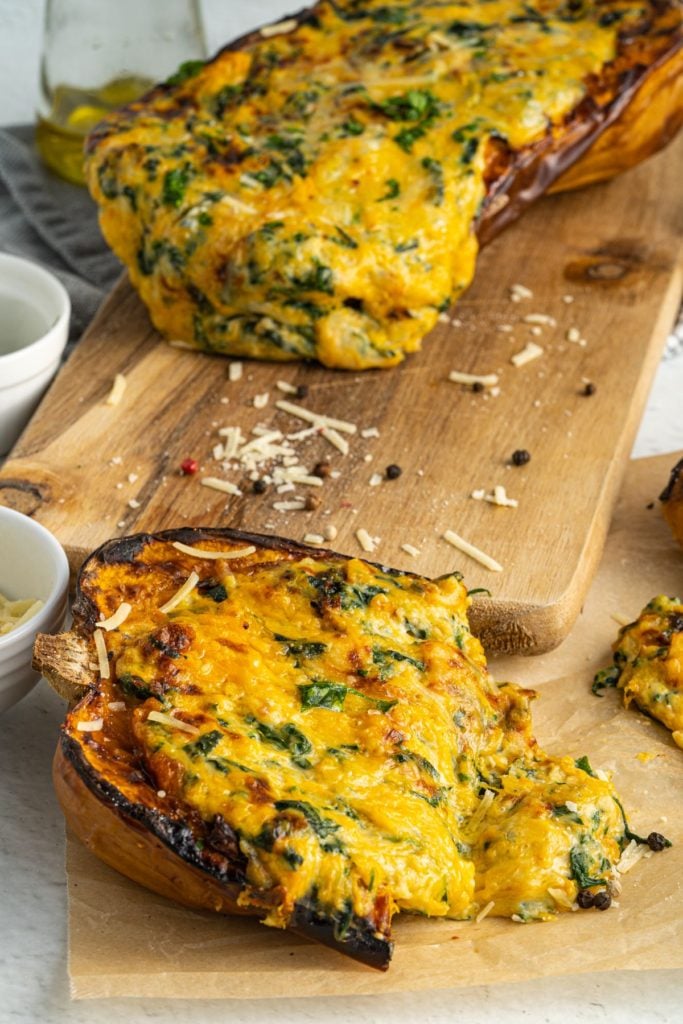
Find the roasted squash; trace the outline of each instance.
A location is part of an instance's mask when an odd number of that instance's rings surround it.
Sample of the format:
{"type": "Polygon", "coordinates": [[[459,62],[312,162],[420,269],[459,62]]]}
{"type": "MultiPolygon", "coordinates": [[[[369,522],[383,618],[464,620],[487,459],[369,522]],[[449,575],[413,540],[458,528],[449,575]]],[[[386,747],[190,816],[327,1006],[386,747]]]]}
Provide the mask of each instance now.
{"type": "Polygon", "coordinates": [[[664,517],[670,527],[675,538],[683,546],[683,458],[681,458],[672,469],[667,485],[660,495],[660,500],[664,517]]]}
{"type": "Polygon", "coordinates": [[[37,638],[34,663],[62,694],[78,701],[67,714],[54,764],[55,787],[71,828],[98,857],[145,886],[190,906],[260,917],[264,923],[296,930],[377,968],[387,968],[391,954],[391,918],[398,911],[463,920],[489,912],[522,921],[541,920],[609,896],[615,864],[633,839],[610,781],[582,759],[546,755],[531,735],[530,691],[492,682],[479,641],[469,632],[466,613],[469,599],[458,573],[431,580],[293,543],[221,530],[184,530],[112,540],[92,555],[81,570],[71,633],[37,638]]]}
{"type": "Polygon", "coordinates": [[[683,603],[679,598],[660,595],[650,601],[635,621],[623,626],[613,647],[613,666],[596,674],[592,692],[599,696],[606,687],[616,687],[622,691],[624,703],[627,707],[633,702],[642,711],[664,724],[671,732],[675,743],[683,749],[683,603]]]}
{"type": "Polygon", "coordinates": [[[324,0],[296,17],[253,33],[223,50],[208,64],[188,63],[165,84],[104,120],[88,138],[87,176],[105,238],[126,266],[158,329],[169,339],[210,351],[278,360],[317,359],[328,366],[358,369],[392,366],[419,348],[422,338],[472,281],[477,250],[547,189],[573,188],[607,178],[654,152],[674,135],[683,120],[681,9],[677,0],[466,0],[458,3],[366,0],[324,0]]]}

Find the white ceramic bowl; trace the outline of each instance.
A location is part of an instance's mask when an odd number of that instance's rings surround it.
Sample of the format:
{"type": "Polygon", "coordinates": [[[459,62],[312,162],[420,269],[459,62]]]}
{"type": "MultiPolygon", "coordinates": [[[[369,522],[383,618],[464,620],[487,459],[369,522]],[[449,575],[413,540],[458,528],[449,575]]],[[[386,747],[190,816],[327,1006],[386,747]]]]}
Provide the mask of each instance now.
{"type": "Polygon", "coordinates": [[[35,637],[38,632],[52,633],[61,630],[67,613],[69,568],[66,556],[60,544],[49,531],[29,517],[8,508],[0,507],[0,592],[10,599],[35,598],[43,600],[43,607],[30,619],[14,630],[0,636],[0,712],[4,711],[25,696],[33,687],[41,676],[31,668],[32,650],[35,637]]]}
{"type": "Polygon", "coordinates": [[[0,254],[0,455],[7,453],[30,417],[56,371],[67,340],[70,314],[70,299],[64,287],[52,274],[30,261],[7,254],[0,254]]]}

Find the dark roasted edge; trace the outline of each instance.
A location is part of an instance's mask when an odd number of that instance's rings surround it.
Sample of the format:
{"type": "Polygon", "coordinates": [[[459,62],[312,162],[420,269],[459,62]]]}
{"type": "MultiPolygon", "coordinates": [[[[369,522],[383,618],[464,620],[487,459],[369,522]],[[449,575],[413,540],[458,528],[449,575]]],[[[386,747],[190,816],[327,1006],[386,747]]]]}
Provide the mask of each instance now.
{"type": "Polygon", "coordinates": [[[674,496],[674,492],[680,480],[681,484],[681,496],[683,499],[683,457],[672,468],[669,480],[666,486],[659,496],[659,500],[663,503],[668,502],[674,496]]]}
{"type": "MultiPolygon", "coordinates": [[[[512,162],[500,177],[491,183],[475,225],[475,230],[481,247],[486,245],[522,214],[524,210],[544,194],[557,179],[584,155],[603,133],[615,123],[625,111],[639,89],[651,75],[671,59],[683,46],[683,37],[679,32],[673,39],[672,45],[655,61],[648,65],[636,64],[627,73],[618,93],[609,104],[600,108],[591,96],[585,96],[567,116],[558,139],[549,134],[530,146],[513,151],[512,162]]],[[[206,63],[214,63],[224,53],[246,48],[263,40],[258,27],[220,48],[206,63]]],[[[173,90],[176,86],[160,83],[133,103],[119,109],[133,113],[142,105],[173,90]]],[[[316,17],[317,4],[279,18],[276,23],[292,20],[299,26],[316,17]]],[[[87,137],[85,151],[89,154],[96,149],[101,137],[109,132],[98,124],[87,137]]],[[[660,148],[671,141],[671,135],[662,138],[660,148]]]]}
{"type": "MultiPolygon", "coordinates": [[[[246,882],[243,863],[229,858],[207,845],[209,827],[204,824],[196,833],[184,819],[178,820],[144,804],[129,801],[120,790],[96,771],[84,756],[81,744],[62,731],[60,741],[62,753],[91,792],[123,819],[145,828],[174,854],[194,868],[206,873],[225,887],[229,896],[234,900],[246,882]]],[[[224,528],[200,528],[184,527],[179,529],[137,534],[105,542],[86,559],[80,570],[73,613],[75,627],[93,627],[96,620],[96,608],[80,589],[81,579],[94,563],[115,564],[129,561],[149,543],[178,541],[194,545],[205,538],[235,541],[302,557],[343,560],[347,557],[327,549],[307,547],[277,536],[270,537],[224,528]]],[[[329,947],[365,965],[381,970],[389,968],[394,943],[377,933],[370,921],[354,915],[342,930],[337,919],[325,915],[309,900],[301,900],[294,907],[289,929],[302,936],[329,947]]],[[[393,573],[398,571],[378,564],[382,571],[393,573]]],[[[88,699],[89,690],[82,699],[88,699]]]]}
{"type": "MultiPolygon", "coordinates": [[[[81,583],[93,564],[116,564],[130,561],[149,544],[159,542],[172,543],[176,541],[194,546],[203,539],[213,539],[237,542],[302,558],[308,557],[317,560],[329,559],[337,561],[350,559],[356,556],[342,554],[323,547],[312,547],[275,535],[264,535],[220,527],[183,527],[175,529],[153,532],[143,532],[109,540],[103,543],[88,556],[79,569],[73,608],[74,624],[77,629],[81,625],[92,628],[97,620],[97,608],[82,591],[81,583]]],[[[377,562],[367,562],[387,574],[407,576],[418,578],[419,574],[406,570],[399,570],[377,562]]]]}

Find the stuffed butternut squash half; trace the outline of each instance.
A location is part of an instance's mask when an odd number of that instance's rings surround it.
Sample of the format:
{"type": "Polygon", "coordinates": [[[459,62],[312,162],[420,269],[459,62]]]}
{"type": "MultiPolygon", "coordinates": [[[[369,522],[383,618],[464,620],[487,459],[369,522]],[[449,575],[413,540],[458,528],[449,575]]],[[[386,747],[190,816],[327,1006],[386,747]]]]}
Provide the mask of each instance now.
{"type": "Polygon", "coordinates": [[[63,695],[78,700],[66,717],[54,764],[55,786],[71,828],[97,856],[141,884],[189,906],[257,916],[267,925],[296,930],[374,967],[387,968],[392,953],[391,919],[398,911],[461,920],[492,913],[520,921],[545,920],[576,907],[608,902],[621,852],[634,841],[610,781],[593,773],[587,759],[546,755],[531,735],[530,691],[494,683],[467,622],[468,596],[458,573],[432,580],[282,541],[221,530],[182,530],[109,541],[87,560],[81,572],[72,633],[38,637],[34,662],[63,695]]]}
{"type": "Polygon", "coordinates": [[[471,282],[478,248],[549,187],[568,188],[607,178],[649,155],[672,138],[683,119],[681,8],[677,0],[478,0],[450,3],[415,0],[323,0],[309,10],[238,40],[207,63],[189,62],[165,84],[104,120],[89,137],[86,162],[89,187],[99,206],[103,235],[125,265],[157,328],[168,338],[208,351],[275,360],[316,359],[327,366],[357,369],[392,366],[420,347],[421,339],[471,282]]]}

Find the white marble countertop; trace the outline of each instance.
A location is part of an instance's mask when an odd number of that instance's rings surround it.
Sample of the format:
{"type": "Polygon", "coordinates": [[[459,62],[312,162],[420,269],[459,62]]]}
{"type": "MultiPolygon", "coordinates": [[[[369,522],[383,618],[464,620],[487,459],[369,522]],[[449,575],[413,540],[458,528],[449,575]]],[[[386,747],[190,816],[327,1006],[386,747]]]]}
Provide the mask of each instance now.
{"type": "MultiPolygon", "coordinates": [[[[524,1024],[639,1024],[681,1021],[683,1000],[683,972],[656,970],[656,961],[648,965],[652,970],[589,975],[505,985],[370,998],[194,1001],[151,1001],[132,999],[71,1002],[68,988],[63,819],[51,789],[50,764],[65,706],[43,682],[27,698],[0,719],[0,1024],[110,1024],[154,1021],[200,1024],[229,1020],[234,1024],[288,1024],[295,1021],[322,1024],[348,1021],[401,1024],[444,1024],[448,1022],[524,1024]]],[[[0,0],[0,122],[7,124],[31,120],[35,101],[42,0],[0,0]]],[[[635,457],[683,449],[683,348],[672,341],[669,354],[660,365],[634,450],[635,457]]],[[[297,6],[295,0],[229,0],[203,0],[210,47],[268,19],[281,17],[297,6]]]]}

